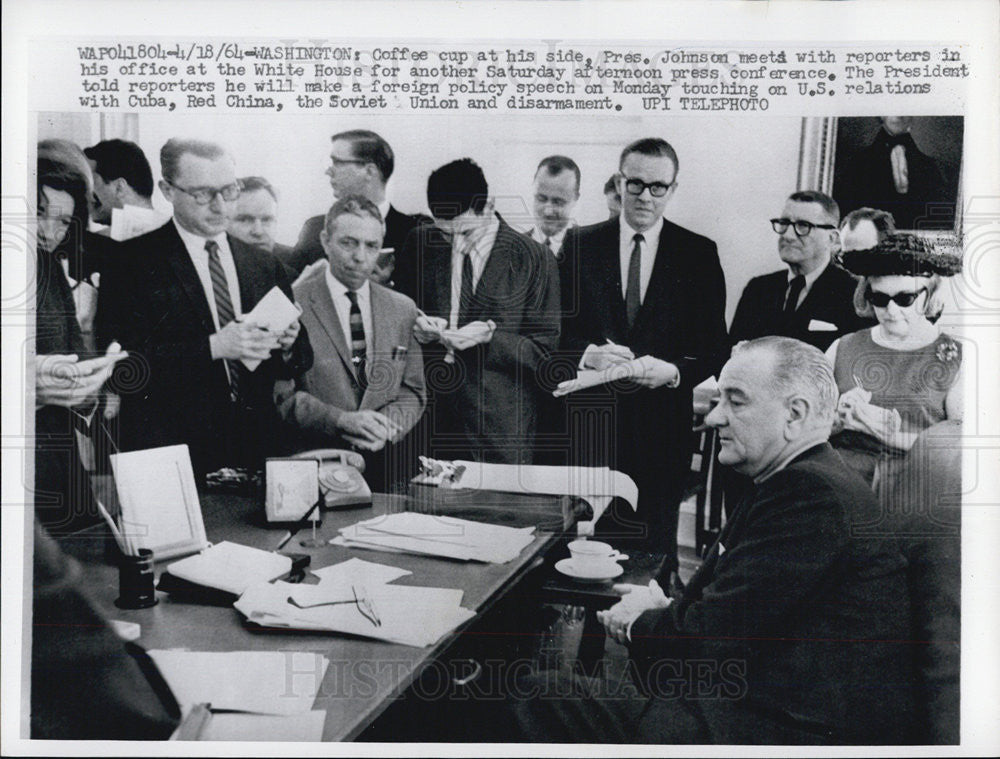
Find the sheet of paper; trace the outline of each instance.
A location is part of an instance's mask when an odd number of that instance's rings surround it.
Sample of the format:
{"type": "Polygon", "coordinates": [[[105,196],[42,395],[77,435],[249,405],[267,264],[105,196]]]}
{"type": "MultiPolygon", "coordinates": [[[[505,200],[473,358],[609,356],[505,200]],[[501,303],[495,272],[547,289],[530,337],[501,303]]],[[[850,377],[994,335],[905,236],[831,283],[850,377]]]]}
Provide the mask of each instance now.
{"type": "Polygon", "coordinates": [[[602,370],[585,369],[579,370],[576,378],[560,382],[552,393],[557,398],[575,392],[603,384],[628,379],[642,373],[641,357],[632,360],[619,363],[602,370]]]}
{"type": "Polygon", "coordinates": [[[325,656],[310,652],[270,652],[266,651],[198,652],[175,650],[149,650],[150,654],[181,706],[207,702],[213,709],[279,715],[299,714],[310,711],[329,663],[325,656]]]}
{"type": "Polygon", "coordinates": [[[365,561],[356,557],[343,562],[311,571],[324,583],[329,582],[347,583],[358,582],[370,585],[388,583],[403,576],[412,575],[411,571],[387,565],[365,561]]]}
{"type": "Polygon", "coordinates": [[[314,710],[299,714],[283,716],[233,713],[213,714],[200,740],[206,741],[277,742],[321,742],[326,718],[326,711],[314,710]]]}
{"type": "Polygon", "coordinates": [[[250,587],[233,606],[251,621],[267,627],[337,632],[420,647],[431,645],[459,625],[474,616],[474,612],[460,606],[464,592],[457,589],[388,585],[368,585],[366,590],[380,624],[376,624],[352,602],[302,610],[288,601],[292,598],[302,605],[330,600],[338,601],[348,599],[348,586],[335,583],[329,588],[276,582],[256,584],[250,587]]]}
{"type": "Polygon", "coordinates": [[[534,538],[534,527],[514,528],[437,515],[403,512],[373,518],[339,530],[349,545],[353,541],[421,554],[440,556],[459,560],[503,563],[513,560],[534,538]]]}
{"type": "Polygon", "coordinates": [[[268,582],[291,571],[292,560],[287,556],[227,541],[223,541],[194,556],[190,556],[168,566],[169,572],[179,578],[239,595],[251,584],[262,581],[268,582]]]}
{"type": "Polygon", "coordinates": [[[201,550],[207,543],[189,451],[185,444],[110,455],[110,459],[122,513],[122,533],[134,548],[151,548],[157,561],[201,550]]]}
{"type": "Polygon", "coordinates": [[[130,205],[126,205],[122,208],[113,208],[111,215],[110,236],[113,240],[122,241],[131,239],[161,226],[168,220],[169,216],[164,215],[155,210],[130,205]]]}
{"type": "MultiPolygon", "coordinates": [[[[299,311],[294,304],[279,287],[274,286],[256,305],[250,312],[243,315],[243,321],[252,322],[272,332],[282,332],[290,326],[299,316],[299,311]]],[[[242,362],[248,370],[253,371],[263,362],[255,359],[243,359],[242,362]]]]}

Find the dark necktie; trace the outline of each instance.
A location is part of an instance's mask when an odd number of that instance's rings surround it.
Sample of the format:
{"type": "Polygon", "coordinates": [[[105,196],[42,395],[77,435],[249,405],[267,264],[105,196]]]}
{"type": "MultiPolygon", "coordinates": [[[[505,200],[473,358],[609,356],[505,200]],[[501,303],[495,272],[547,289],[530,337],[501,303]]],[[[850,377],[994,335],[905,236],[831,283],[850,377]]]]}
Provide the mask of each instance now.
{"type": "Polygon", "coordinates": [[[786,319],[790,318],[795,312],[797,308],[799,298],[805,286],[805,277],[802,275],[797,275],[791,280],[785,302],[783,314],[786,319]]]}
{"type": "MultiPolygon", "coordinates": [[[[212,239],[206,241],[205,248],[208,254],[209,269],[220,330],[236,318],[228,286],[228,282],[219,257],[219,245],[212,239]]],[[[240,380],[240,365],[238,361],[226,360],[230,387],[231,398],[234,402],[239,398],[240,380]]]]}
{"type": "Polygon", "coordinates": [[[625,300],[627,321],[630,330],[633,326],[641,305],[641,283],[640,279],[641,257],[641,244],[644,240],[644,236],[638,233],[633,236],[634,243],[629,262],[625,300]]]}
{"type": "Polygon", "coordinates": [[[459,304],[458,322],[457,327],[463,326],[470,321],[470,312],[474,293],[473,280],[473,272],[470,253],[463,254],[462,269],[462,277],[459,304]]]}
{"type": "Polygon", "coordinates": [[[346,295],[350,301],[349,322],[351,337],[351,349],[352,359],[359,384],[363,390],[367,388],[366,365],[366,357],[367,349],[364,325],[358,302],[356,291],[347,291],[346,295]]]}

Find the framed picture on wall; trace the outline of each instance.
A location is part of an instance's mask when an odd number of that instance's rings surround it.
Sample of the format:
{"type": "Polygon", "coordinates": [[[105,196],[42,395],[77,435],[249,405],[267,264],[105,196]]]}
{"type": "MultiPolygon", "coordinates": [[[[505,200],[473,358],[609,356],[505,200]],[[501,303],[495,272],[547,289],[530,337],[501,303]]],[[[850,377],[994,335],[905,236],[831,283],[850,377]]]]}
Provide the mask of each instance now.
{"type": "Polygon", "coordinates": [[[799,189],[818,189],[831,195],[838,201],[842,215],[861,207],[871,207],[892,213],[898,229],[934,232],[959,231],[961,219],[960,185],[964,120],[962,116],[807,118],[803,120],[802,151],[800,156],[799,189]]]}

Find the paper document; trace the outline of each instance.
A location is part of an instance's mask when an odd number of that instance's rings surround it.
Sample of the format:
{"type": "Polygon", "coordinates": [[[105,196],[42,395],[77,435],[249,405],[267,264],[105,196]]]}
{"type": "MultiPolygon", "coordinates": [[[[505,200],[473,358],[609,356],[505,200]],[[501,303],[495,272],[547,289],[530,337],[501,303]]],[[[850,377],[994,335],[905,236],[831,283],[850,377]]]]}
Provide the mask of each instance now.
{"type": "Polygon", "coordinates": [[[347,583],[358,582],[369,585],[389,583],[398,578],[413,574],[408,570],[382,564],[365,561],[357,558],[353,558],[343,562],[311,571],[314,575],[320,578],[322,582],[334,582],[347,583]]]}
{"type": "Polygon", "coordinates": [[[213,714],[200,740],[205,741],[284,742],[321,742],[326,718],[326,711],[314,710],[299,714],[282,716],[272,715],[229,713],[213,714]]]}
{"type": "MultiPolygon", "coordinates": [[[[279,333],[288,328],[298,317],[300,312],[293,303],[278,286],[274,286],[256,305],[250,312],[243,315],[243,321],[252,322],[272,332],[279,333]]],[[[255,359],[242,359],[242,363],[251,371],[255,370],[262,361],[255,359]]]]}
{"type": "Polygon", "coordinates": [[[292,559],[287,556],[227,541],[223,541],[194,556],[183,559],[170,565],[168,569],[171,574],[181,579],[239,595],[250,585],[256,582],[267,582],[288,573],[292,566],[292,559]]]}
{"type": "Polygon", "coordinates": [[[407,552],[470,561],[505,563],[514,559],[534,538],[534,527],[515,528],[436,515],[405,512],[372,518],[340,530],[345,545],[366,548],[403,550],[407,552]]]}
{"type": "Polygon", "coordinates": [[[329,663],[325,656],[309,652],[272,652],[250,651],[226,652],[197,652],[174,650],[149,650],[149,654],[156,664],[181,707],[206,702],[215,710],[247,712],[261,714],[288,715],[310,712],[329,663]]]}
{"type": "Polygon", "coordinates": [[[474,616],[474,612],[461,606],[463,591],[456,589],[370,584],[363,589],[374,615],[364,612],[354,600],[357,594],[351,583],[325,581],[314,587],[281,582],[256,584],[250,587],[233,606],[252,622],[267,627],[337,632],[420,647],[432,645],[443,636],[474,616]]]}
{"type": "Polygon", "coordinates": [[[582,390],[604,384],[627,379],[641,375],[644,370],[641,357],[631,360],[618,363],[601,370],[589,369],[583,369],[579,370],[576,378],[564,381],[559,383],[553,393],[554,397],[559,397],[582,390]]]}

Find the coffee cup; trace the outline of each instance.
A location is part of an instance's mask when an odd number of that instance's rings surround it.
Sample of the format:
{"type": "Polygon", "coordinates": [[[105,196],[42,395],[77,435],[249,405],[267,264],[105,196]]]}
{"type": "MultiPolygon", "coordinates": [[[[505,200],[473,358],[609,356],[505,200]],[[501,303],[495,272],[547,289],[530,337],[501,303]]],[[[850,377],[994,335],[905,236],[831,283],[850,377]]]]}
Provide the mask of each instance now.
{"type": "Polygon", "coordinates": [[[602,568],[613,567],[618,561],[627,560],[629,556],[618,551],[608,544],[600,541],[582,540],[574,540],[567,545],[572,558],[573,565],[583,571],[598,570],[602,568]]]}

